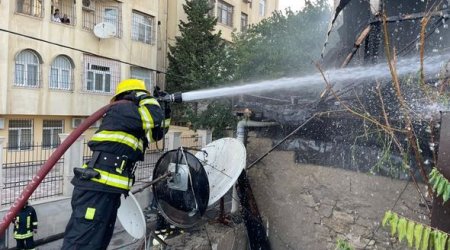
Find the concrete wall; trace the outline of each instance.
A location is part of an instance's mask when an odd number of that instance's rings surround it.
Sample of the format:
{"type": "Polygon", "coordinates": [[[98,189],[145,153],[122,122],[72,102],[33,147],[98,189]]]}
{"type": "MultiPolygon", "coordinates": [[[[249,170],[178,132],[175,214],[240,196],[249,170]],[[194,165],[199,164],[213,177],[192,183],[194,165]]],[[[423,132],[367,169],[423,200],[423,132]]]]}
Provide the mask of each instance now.
{"type": "MultiPolygon", "coordinates": [[[[379,227],[386,210],[392,210],[412,220],[428,224],[428,212],[413,183],[389,178],[335,168],[304,164],[298,164],[294,162],[294,153],[286,151],[273,151],[255,166],[248,173],[254,195],[268,233],[272,249],[300,249],[304,250],[327,249],[335,249],[337,239],[347,240],[355,249],[408,249],[405,241],[398,243],[395,237],[390,237],[390,229],[379,227]],[[397,197],[399,199],[394,208],[397,197]]],[[[249,143],[247,149],[248,159],[251,163],[272,147],[270,139],[257,138],[254,134],[249,136],[249,143]]],[[[422,193],[426,192],[425,185],[419,184],[422,193]]]]}

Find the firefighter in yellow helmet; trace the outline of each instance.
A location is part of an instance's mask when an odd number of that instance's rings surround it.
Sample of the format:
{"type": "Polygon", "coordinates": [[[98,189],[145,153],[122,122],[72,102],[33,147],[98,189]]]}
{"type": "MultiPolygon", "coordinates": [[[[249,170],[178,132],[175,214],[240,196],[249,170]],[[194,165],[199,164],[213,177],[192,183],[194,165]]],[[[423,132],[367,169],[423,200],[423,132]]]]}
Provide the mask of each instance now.
{"type": "Polygon", "coordinates": [[[147,90],[143,81],[136,79],[128,79],[119,83],[111,102],[126,100],[128,102],[121,102],[114,105],[106,112],[99,128],[87,144],[93,152],[92,159],[79,168],[74,169],[75,176],[72,181],[74,188],[71,204],[73,212],[66,228],[62,249],[106,249],[112,237],[118,209],[120,205],[120,195],[127,194],[134,182],[134,174],[137,161],[144,161],[144,151],[150,143],[162,139],[168,127],[170,120],[170,109],[163,111],[158,102],[147,90]]]}

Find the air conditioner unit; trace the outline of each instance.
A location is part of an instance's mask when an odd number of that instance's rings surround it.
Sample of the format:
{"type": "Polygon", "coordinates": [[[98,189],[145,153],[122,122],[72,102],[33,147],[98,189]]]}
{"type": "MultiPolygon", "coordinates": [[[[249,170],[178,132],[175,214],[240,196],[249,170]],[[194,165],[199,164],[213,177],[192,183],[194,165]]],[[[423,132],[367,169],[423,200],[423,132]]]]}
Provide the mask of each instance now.
{"type": "Polygon", "coordinates": [[[83,9],[88,9],[86,10],[94,11],[95,9],[95,1],[87,0],[82,0],[82,3],[83,9]]]}
{"type": "Polygon", "coordinates": [[[72,128],[77,128],[85,119],[86,118],[72,118],[72,128]]]}

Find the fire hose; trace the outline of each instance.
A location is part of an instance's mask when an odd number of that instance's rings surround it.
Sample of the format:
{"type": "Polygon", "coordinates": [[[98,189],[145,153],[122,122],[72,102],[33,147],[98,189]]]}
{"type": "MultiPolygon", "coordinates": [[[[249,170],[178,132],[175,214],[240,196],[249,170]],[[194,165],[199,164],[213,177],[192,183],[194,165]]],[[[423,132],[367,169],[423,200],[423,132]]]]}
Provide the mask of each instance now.
{"type": "Polygon", "coordinates": [[[70,133],[68,137],[63,141],[51,155],[24,189],[5,215],[0,223],[0,235],[4,235],[5,230],[8,228],[13,219],[22,208],[26,202],[42,181],[62,156],[67,150],[81,134],[85,131],[105,114],[108,109],[113,105],[120,103],[126,102],[128,101],[118,101],[107,105],[101,108],[86,119],[74,130],[70,133]]]}
{"type": "MultiPolygon", "coordinates": [[[[104,115],[109,108],[115,104],[129,102],[125,100],[121,100],[107,105],[101,108],[87,118],[74,130],[68,136],[55,150],[24,189],[5,215],[0,223],[0,235],[4,235],[4,233],[9,226],[13,219],[25,204],[26,202],[42,181],[58,161],[79,136],[104,115]]],[[[182,103],[182,93],[175,93],[173,94],[169,94],[161,98],[157,98],[159,102],[173,102],[182,103]]]]}

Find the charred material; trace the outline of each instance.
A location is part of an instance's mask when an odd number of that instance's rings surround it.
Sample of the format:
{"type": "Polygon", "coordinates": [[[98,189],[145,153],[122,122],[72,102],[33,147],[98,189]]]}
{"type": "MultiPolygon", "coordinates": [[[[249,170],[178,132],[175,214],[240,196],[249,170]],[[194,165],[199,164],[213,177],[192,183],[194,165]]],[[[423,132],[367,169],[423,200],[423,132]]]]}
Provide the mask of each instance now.
{"type": "MultiPolygon", "coordinates": [[[[250,109],[255,119],[278,122],[281,126],[282,135],[279,127],[272,136],[280,138],[289,133],[313,115],[320,113],[319,117],[306,125],[287,143],[281,144],[284,149],[296,151],[297,161],[302,162],[341,167],[359,171],[370,172],[404,179],[408,177],[407,169],[411,166],[414,174],[419,175],[416,170],[417,158],[406,159],[380,125],[388,124],[398,139],[401,148],[411,150],[405,131],[409,128],[405,121],[405,113],[411,118],[413,130],[419,144],[419,149],[423,156],[421,164],[428,168],[436,163],[437,144],[432,137],[437,138],[439,129],[439,113],[436,108],[430,111],[436,96],[446,90],[448,79],[428,79],[423,82],[417,78],[418,73],[401,78],[403,98],[409,107],[403,107],[399,102],[399,97],[390,80],[382,82],[373,80],[347,83],[345,88],[329,91],[322,84],[321,88],[301,89],[295,94],[292,90],[264,96],[243,96],[238,104],[236,109],[250,109]],[[371,117],[380,124],[369,122],[365,117],[371,117]],[[349,112],[349,108],[359,115],[349,112]]],[[[425,40],[424,55],[432,55],[450,49],[449,9],[448,1],[373,1],[352,0],[338,2],[334,21],[342,17],[340,26],[332,28],[338,32],[341,41],[324,56],[323,67],[347,67],[383,63],[386,59],[384,44],[383,22],[386,23],[391,43],[395,47],[398,56],[406,57],[420,52],[420,41],[421,31],[425,40]],[[425,17],[429,22],[422,31],[421,22],[425,17]]]]}

